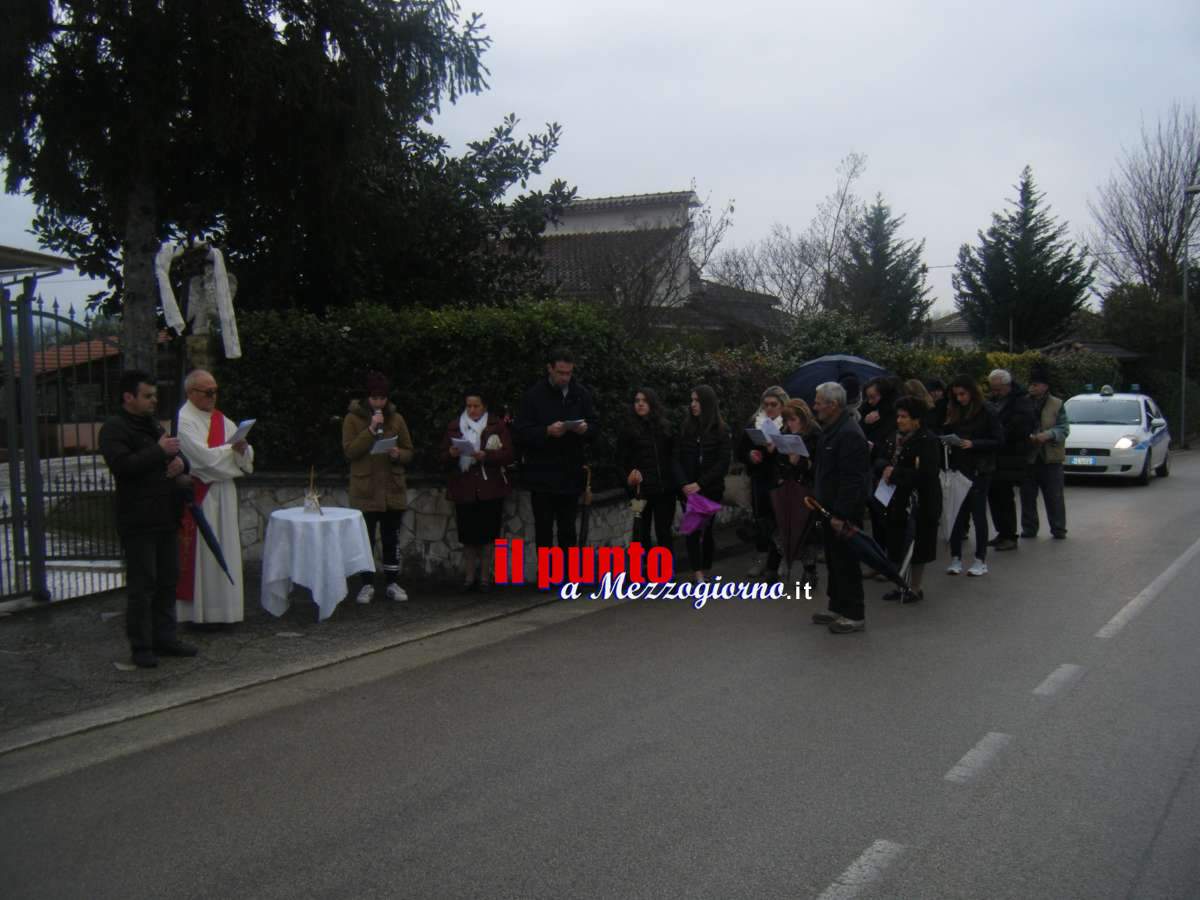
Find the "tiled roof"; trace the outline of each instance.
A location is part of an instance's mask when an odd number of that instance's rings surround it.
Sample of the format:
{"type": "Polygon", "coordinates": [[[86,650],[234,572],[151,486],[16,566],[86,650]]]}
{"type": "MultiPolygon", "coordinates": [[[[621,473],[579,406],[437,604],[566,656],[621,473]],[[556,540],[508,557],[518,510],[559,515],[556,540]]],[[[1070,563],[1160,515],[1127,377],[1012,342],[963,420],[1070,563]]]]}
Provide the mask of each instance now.
{"type": "Polygon", "coordinates": [[[1099,354],[1112,357],[1118,360],[1131,360],[1140,358],[1143,354],[1138,353],[1108,342],[1068,338],[1039,349],[1041,353],[1051,355],[1081,350],[1085,350],[1099,354]]]}
{"type": "MultiPolygon", "coordinates": [[[[106,339],[94,339],[53,347],[34,353],[33,358],[35,374],[40,375],[110,358],[120,354],[119,338],[114,337],[106,339]]],[[[158,341],[160,345],[170,340],[169,334],[165,330],[159,332],[158,341]]]]}
{"type": "Polygon", "coordinates": [[[788,317],[778,307],[778,298],[772,295],[755,292],[704,280],[699,283],[699,290],[671,317],[678,325],[709,330],[746,329],[760,333],[770,333],[786,327],[788,317]]]}
{"type": "Polygon", "coordinates": [[[685,204],[690,207],[701,205],[695,191],[682,191],[594,198],[577,199],[569,204],[568,209],[573,212],[580,211],[657,206],[670,203],[685,204]]]}
{"type": "Polygon", "coordinates": [[[960,313],[956,312],[932,320],[928,327],[928,332],[932,334],[970,334],[970,328],[960,313]]]}
{"type": "Polygon", "coordinates": [[[603,294],[611,289],[614,272],[628,275],[665,253],[680,236],[683,229],[676,227],[545,236],[542,245],[547,274],[559,283],[563,293],[577,296],[603,294]]]}

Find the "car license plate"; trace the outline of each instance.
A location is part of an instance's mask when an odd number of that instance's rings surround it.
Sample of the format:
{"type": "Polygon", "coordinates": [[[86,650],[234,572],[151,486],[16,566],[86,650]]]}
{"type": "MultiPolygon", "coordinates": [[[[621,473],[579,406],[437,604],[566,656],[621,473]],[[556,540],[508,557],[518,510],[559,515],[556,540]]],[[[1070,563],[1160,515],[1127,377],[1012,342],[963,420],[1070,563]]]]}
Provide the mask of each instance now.
{"type": "Polygon", "coordinates": [[[1092,466],[1096,465],[1096,457],[1086,456],[1073,456],[1068,458],[1068,465],[1092,466]]]}

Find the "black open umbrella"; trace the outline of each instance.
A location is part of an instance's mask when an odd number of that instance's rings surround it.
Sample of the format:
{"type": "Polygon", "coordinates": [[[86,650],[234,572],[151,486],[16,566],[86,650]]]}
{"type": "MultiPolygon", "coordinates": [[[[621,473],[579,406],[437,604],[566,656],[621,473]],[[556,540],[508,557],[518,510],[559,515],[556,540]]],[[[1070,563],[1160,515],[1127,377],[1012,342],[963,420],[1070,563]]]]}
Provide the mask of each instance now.
{"type": "Polygon", "coordinates": [[[810,405],[813,401],[817,385],[827,382],[838,382],[846,375],[853,374],[864,384],[874,377],[890,374],[885,368],[869,360],[857,356],[845,354],[831,354],[808,361],[795,370],[783,381],[783,386],[790,397],[802,399],[810,405]]]}
{"type": "MultiPolygon", "coordinates": [[[[870,536],[864,533],[848,521],[845,528],[839,537],[846,541],[860,562],[886,577],[894,583],[904,592],[908,592],[910,588],[906,579],[901,573],[900,568],[890,560],[884,549],[870,536]]],[[[804,499],[804,504],[828,521],[832,519],[832,514],[821,505],[813,496],[804,499]]]]}

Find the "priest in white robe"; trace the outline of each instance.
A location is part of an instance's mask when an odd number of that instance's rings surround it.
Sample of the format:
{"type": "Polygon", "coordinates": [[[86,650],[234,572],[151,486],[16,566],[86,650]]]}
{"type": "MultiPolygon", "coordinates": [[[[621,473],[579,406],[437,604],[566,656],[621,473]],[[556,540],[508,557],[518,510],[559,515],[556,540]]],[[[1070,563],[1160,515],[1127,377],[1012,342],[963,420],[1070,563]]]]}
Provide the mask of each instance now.
{"type": "Polygon", "coordinates": [[[243,572],[237,491],[234,479],[253,471],[253,450],[245,440],[230,444],[238,426],[216,409],[218,386],[211,373],[198,369],[188,375],[184,384],[186,400],[180,411],[178,434],[182,454],[188,461],[195,490],[195,498],[218,540],[233,580],[232,585],[197,529],[190,511],[185,513],[180,534],[180,579],[177,591],[177,620],[181,622],[228,624],[242,621],[244,617],[243,572]]]}

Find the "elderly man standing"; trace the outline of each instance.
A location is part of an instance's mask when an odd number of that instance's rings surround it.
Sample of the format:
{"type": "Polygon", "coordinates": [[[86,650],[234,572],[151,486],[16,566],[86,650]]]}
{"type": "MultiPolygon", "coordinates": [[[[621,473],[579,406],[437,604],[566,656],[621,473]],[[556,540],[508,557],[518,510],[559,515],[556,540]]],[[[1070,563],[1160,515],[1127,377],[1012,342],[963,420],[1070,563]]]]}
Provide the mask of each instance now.
{"type": "Polygon", "coordinates": [[[227,627],[244,619],[243,573],[236,486],[233,480],[253,471],[253,449],[243,440],[230,444],[238,426],[216,409],[218,386],[211,372],[198,369],[188,375],[184,384],[186,401],[180,410],[178,434],[182,453],[190,466],[196,501],[215,533],[234,581],[231,585],[219,564],[198,533],[190,511],[185,513],[180,532],[181,571],[177,591],[176,613],[179,621],[227,627]]]}
{"type": "Polygon", "coordinates": [[[1003,441],[996,457],[996,469],[989,487],[988,500],[997,537],[990,543],[998,552],[1017,549],[1017,517],[1015,491],[1025,480],[1028,467],[1029,437],[1034,427],[1033,405],[1027,391],[1014,381],[1008,370],[997,369],[988,374],[992,403],[1003,432],[1003,441]]]}
{"type": "Polygon", "coordinates": [[[816,499],[832,514],[832,520],[824,530],[824,545],[828,570],[829,610],[813,614],[814,624],[826,624],[832,633],[839,634],[863,631],[865,626],[864,595],[859,561],[841,535],[848,525],[861,526],[867,500],[870,480],[868,442],[856,420],[847,408],[846,390],[839,383],[827,382],[817,386],[813,410],[823,429],[814,451],[816,499]]]}
{"type": "Polygon", "coordinates": [[[1041,365],[1032,369],[1028,390],[1032,399],[1036,431],[1029,436],[1031,447],[1029,453],[1030,465],[1026,478],[1021,487],[1021,538],[1036,538],[1039,529],[1038,494],[1040,489],[1045,505],[1048,522],[1052,538],[1064,540],[1067,534],[1064,489],[1065,440],[1069,435],[1070,427],[1063,400],[1050,394],[1048,370],[1041,365]]]}

